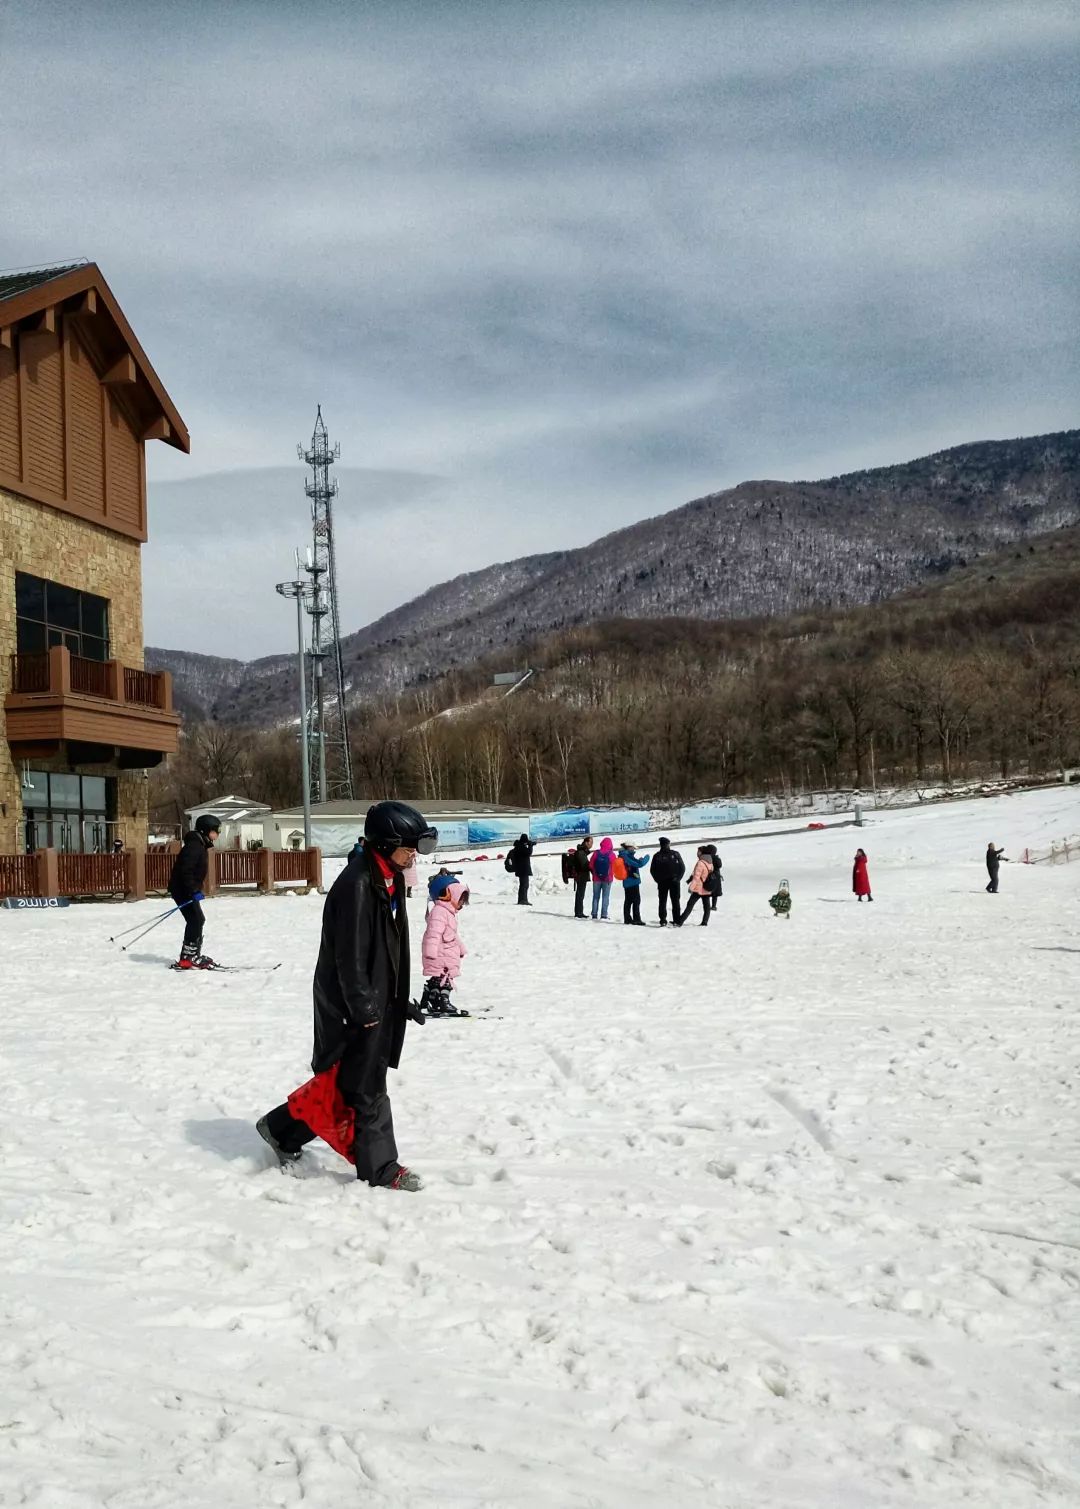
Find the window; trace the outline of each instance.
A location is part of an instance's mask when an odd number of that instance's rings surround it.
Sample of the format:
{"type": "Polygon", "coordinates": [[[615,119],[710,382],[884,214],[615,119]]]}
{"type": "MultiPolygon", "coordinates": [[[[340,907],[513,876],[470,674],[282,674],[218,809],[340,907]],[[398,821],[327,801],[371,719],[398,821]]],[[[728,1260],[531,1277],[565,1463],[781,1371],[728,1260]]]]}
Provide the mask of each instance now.
{"type": "Polygon", "coordinates": [[[109,658],[108,625],[108,600],[68,586],[16,572],[16,609],[17,651],[21,654],[41,653],[55,645],[65,645],[74,654],[92,660],[103,661],[109,658]]]}
{"type": "Polygon", "coordinates": [[[61,772],[28,771],[23,779],[22,788],[26,852],[48,847],[64,852],[108,852],[115,824],[116,798],[116,779],[109,777],[85,776],[61,772]]]}

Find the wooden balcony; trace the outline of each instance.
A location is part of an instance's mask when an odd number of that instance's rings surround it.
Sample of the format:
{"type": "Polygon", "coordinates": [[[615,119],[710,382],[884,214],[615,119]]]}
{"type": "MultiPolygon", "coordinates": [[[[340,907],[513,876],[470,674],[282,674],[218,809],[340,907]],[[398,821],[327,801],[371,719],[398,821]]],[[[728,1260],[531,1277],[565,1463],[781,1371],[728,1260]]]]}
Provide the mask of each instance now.
{"type": "Polygon", "coordinates": [[[39,654],[10,655],[10,689],[4,700],[5,732],[14,759],[46,758],[66,753],[71,763],[108,763],[116,760],[122,768],[147,768],[177,749],[180,720],[172,708],[171,678],[167,672],[151,672],[124,666],[119,661],[95,661],[72,655],[65,647],[58,646],[39,654]]]}

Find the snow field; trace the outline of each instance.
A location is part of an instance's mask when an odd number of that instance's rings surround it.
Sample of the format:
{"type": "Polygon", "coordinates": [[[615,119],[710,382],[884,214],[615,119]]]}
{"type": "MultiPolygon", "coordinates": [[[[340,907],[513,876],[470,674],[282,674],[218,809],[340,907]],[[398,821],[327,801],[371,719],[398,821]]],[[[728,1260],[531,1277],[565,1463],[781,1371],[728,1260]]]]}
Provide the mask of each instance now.
{"type": "MultiPolygon", "coordinates": [[[[865,1509],[869,1506],[1073,1506],[1080,1496],[1079,868],[1003,866],[1001,895],[985,896],[981,854],[991,837],[1010,854],[1077,829],[1077,798],[1060,790],[876,816],[865,826],[723,844],[726,893],[709,929],[647,930],[575,920],[554,859],[538,860],[533,910],[512,907],[515,883],[497,862],[469,865],[461,1004],[502,1018],[411,1027],[392,1093],[401,1155],[429,1180],[421,1196],[367,1190],[320,1144],[295,1180],[273,1170],[251,1122],[306,1077],[320,897],[228,898],[208,905],[207,948],[226,962],[286,961],[274,974],[177,976],[163,968],[179,939],[173,919],[124,956],[106,938],[159,905],[0,914],[0,1037],[4,1082],[0,1316],[0,1503],[46,1509],[259,1509],[265,1506],[575,1509],[865,1509]],[[858,906],[850,893],[851,856],[866,847],[876,902],[858,906]],[[781,875],[792,880],[793,918],[778,921],[765,904],[781,875]]],[[[416,987],[423,902],[412,913],[416,987]]],[[[645,880],[643,916],[655,921],[655,889],[645,880]]]]}

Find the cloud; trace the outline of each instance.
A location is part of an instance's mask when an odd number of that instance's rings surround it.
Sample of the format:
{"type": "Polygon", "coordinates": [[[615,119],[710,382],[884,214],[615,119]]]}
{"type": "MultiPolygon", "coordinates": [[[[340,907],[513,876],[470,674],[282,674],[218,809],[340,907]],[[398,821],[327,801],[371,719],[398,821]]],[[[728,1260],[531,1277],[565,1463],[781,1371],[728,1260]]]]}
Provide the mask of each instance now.
{"type": "Polygon", "coordinates": [[[346,627],[452,573],[528,551],[566,547],[750,475],[800,476],[899,459],[978,436],[1060,428],[1075,421],[1078,211],[1074,180],[1080,17],[1067,3],[978,3],[634,4],[345,4],[43,3],[3,25],[7,86],[0,266],[92,254],[100,263],[192,430],[193,457],[153,448],[150,637],[226,652],[284,648],[271,589],[297,540],[288,486],[268,512],[267,469],[286,468],[319,400],[348,467],[382,475],[362,496],[382,495],[348,552],[370,581],[346,627]],[[181,502],[219,538],[245,542],[242,591],[231,562],[233,608],[151,626],[172,582],[205,596],[183,537],[164,522],[181,502]],[[399,495],[390,476],[443,479],[399,495]]]}

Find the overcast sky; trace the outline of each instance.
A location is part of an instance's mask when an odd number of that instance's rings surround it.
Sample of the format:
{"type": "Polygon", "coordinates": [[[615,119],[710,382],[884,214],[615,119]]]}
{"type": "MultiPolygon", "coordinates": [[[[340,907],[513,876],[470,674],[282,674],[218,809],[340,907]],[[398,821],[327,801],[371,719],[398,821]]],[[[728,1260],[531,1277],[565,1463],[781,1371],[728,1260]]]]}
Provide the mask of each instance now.
{"type": "Polygon", "coordinates": [[[245,657],[289,648],[294,620],[274,591],[309,527],[295,442],[310,436],[317,402],[342,449],[339,509],[343,628],[353,629],[441,579],[523,553],[567,547],[748,477],[807,478],[903,459],[961,442],[1077,425],[1079,8],[1065,0],[927,0],[586,3],[443,0],[373,3],[0,0],[4,116],[0,142],[0,268],[84,256],[98,261],[191,431],[192,455],[149,445],[152,538],[144,553],[147,642],[245,657]]]}

